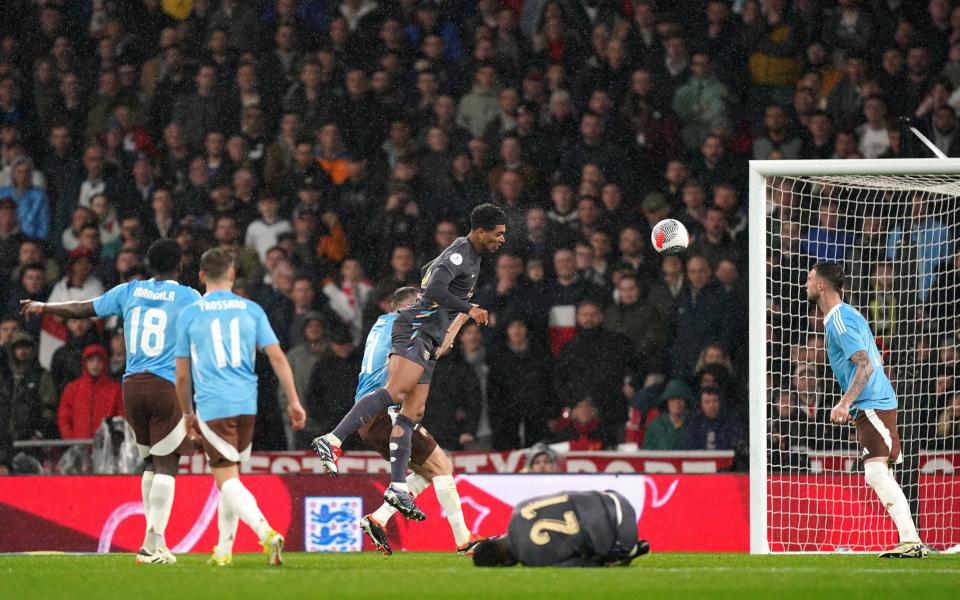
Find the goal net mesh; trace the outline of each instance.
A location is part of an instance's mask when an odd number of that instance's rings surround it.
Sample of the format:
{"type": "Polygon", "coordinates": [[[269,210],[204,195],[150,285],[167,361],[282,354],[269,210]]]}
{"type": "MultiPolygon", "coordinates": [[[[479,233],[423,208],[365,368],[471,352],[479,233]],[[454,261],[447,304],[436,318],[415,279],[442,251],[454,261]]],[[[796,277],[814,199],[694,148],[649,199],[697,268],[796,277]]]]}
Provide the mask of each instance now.
{"type": "Polygon", "coordinates": [[[841,394],[827,363],[822,315],[806,300],[806,272],[818,260],[842,261],[847,280],[843,298],[867,318],[878,344],[886,372],[898,394],[898,428],[902,441],[903,463],[894,467],[924,541],[932,548],[943,549],[960,543],[960,473],[960,399],[960,389],[955,385],[957,340],[957,291],[960,257],[955,250],[956,228],[960,221],[960,177],[912,175],[908,176],[831,176],[767,177],[765,181],[767,209],[767,533],[770,552],[877,551],[897,544],[896,530],[873,491],[865,483],[854,426],[831,425],[828,414],[841,394]]]}

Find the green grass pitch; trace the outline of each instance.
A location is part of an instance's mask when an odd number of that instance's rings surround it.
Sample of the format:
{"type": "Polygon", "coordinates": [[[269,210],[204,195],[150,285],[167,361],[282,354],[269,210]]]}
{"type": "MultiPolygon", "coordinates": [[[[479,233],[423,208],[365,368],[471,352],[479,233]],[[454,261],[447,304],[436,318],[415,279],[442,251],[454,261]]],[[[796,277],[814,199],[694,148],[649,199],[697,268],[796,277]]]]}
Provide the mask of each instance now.
{"type": "Polygon", "coordinates": [[[0,557],[0,598],[115,598],[179,600],[198,598],[267,599],[422,598],[667,598],[801,598],[809,600],[864,598],[879,600],[890,598],[960,598],[960,555],[936,555],[920,560],[882,560],[870,555],[753,556],[737,554],[653,554],[635,562],[631,567],[614,569],[476,569],[469,560],[452,554],[400,553],[388,558],[371,552],[360,554],[287,554],[285,567],[268,568],[262,555],[237,555],[231,568],[216,568],[205,565],[206,555],[180,556],[177,565],[136,565],[132,555],[41,555],[0,557]]]}

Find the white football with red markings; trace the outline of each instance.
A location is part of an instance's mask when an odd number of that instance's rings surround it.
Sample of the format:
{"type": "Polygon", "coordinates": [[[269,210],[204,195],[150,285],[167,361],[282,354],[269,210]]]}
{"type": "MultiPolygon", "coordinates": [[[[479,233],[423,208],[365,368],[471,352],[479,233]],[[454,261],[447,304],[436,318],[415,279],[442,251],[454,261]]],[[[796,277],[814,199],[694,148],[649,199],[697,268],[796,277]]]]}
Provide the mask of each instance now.
{"type": "Polygon", "coordinates": [[[653,228],[651,234],[651,242],[653,246],[660,254],[667,255],[676,255],[682,253],[687,247],[689,243],[689,233],[682,223],[674,219],[664,219],[656,224],[653,228]]]}

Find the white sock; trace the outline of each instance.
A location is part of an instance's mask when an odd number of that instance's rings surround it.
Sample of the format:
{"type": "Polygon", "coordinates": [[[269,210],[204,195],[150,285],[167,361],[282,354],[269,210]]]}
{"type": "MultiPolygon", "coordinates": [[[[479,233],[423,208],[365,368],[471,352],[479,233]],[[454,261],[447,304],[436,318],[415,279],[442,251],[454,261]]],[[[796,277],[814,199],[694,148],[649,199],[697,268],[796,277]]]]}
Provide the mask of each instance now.
{"type": "Polygon", "coordinates": [[[223,483],[221,491],[232,513],[236,515],[254,531],[261,543],[265,540],[271,529],[265,518],[260,510],[254,497],[238,478],[232,478],[223,483]]]}
{"type": "Polygon", "coordinates": [[[232,554],[233,545],[236,535],[239,519],[238,515],[232,510],[224,495],[221,493],[219,498],[218,511],[218,523],[219,537],[215,552],[218,557],[222,557],[232,554]]]}
{"type": "MultiPolygon", "coordinates": [[[[412,473],[406,478],[407,486],[412,497],[415,498],[432,483],[416,473],[412,473]]],[[[381,526],[385,526],[390,519],[397,513],[398,510],[385,502],[371,515],[381,526]]]]}
{"type": "Polygon", "coordinates": [[[872,487],[894,522],[899,534],[900,542],[919,542],[920,538],[911,516],[909,506],[901,488],[887,468],[883,461],[867,461],[864,466],[866,483],[872,487]]]}
{"type": "Polygon", "coordinates": [[[462,546],[468,542],[470,537],[470,532],[465,523],[461,507],[460,499],[455,482],[452,476],[444,475],[433,478],[434,489],[438,500],[446,515],[458,547],[462,546]]]}
{"type": "Polygon", "coordinates": [[[342,446],[342,441],[336,436],[332,433],[329,433],[325,435],[324,434],[323,439],[330,443],[332,445],[338,447],[338,448],[342,446]]]}
{"type": "Polygon", "coordinates": [[[390,487],[398,491],[409,492],[408,484],[406,483],[391,482],[390,487]]]}
{"type": "Polygon", "coordinates": [[[144,547],[148,550],[153,551],[165,546],[164,534],[171,512],[175,490],[175,480],[173,476],[160,474],[156,474],[153,478],[148,498],[149,508],[147,515],[147,532],[144,547]]]}
{"type": "MultiPolygon", "coordinates": [[[[144,471],[141,480],[141,491],[144,510],[145,520],[147,519],[150,511],[150,504],[149,500],[152,483],[155,475],[155,471],[144,471]]],[[[145,530],[148,528],[146,525],[145,530]]]]}

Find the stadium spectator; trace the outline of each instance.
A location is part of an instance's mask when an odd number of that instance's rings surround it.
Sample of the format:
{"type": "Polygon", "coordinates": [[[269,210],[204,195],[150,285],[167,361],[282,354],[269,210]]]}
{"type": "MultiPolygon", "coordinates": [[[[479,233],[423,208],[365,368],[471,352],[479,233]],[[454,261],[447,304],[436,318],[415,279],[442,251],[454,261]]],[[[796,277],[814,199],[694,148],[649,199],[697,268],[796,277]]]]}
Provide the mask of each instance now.
{"type": "Polygon", "coordinates": [[[301,448],[309,447],[310,440],[333,428],[339,420],[354,404],[354,395],[361,358],[361,354],[354,345],[351,333],[344,326],[331,329],[329,340],[329,347],[318,356],[311,372],[307,392],[302,401],[307,415],[307,424],[305,428],[295,433],[296,447],[301,448]]]}
{"type": "Polygon", "coordinates": [[[20,325],[13,313],[0,318],[0,363],[4,362],[6,358],[6,349],[15,334],[19,333],[21,329],[20,325]]]}
{"type": "MultiPolygon", "coordinates": [[[[92,274],[94,266],[92,252],[88,249],[79,247],[68,254],[67,273],[53,288],[47,302],[78,301],[91,300],[105,291],[99,279],[92,274]]],[[[41,321],[38,359],[44,368],[50,369],[53,355],[67,340],[67,330],[60,319],[51,315],[45,315],[41,321]]],[[[79,375],[78,369],[71,379],[79,375]]],[[[96,237],[98,242],[98,231],[96,237]]]]}
{"type": "Polygon", "coordinates": [[[720,389],[708,387],[700,390],[698,410],[692,415],[686,424],[686,432],[684,440],[684,447],[688,449],[711,450],[726,450],[733,449],[743,441],[744,429],[738,417],[725,406],[726,399],[720,389]]]}
{"type": "Polygon", "coordinates": [[[661,412],[649,425],[643,440],[643,449],[648,450],[679,450],[684,448],[687,432],[687,424],[688,418],[687,409],[691,396],[690,388],[683,380],[674,379],[667,384],[660,396],[661,412]]]}
{"type": "Polygon", "coordinates": [[[936,431],[937,436],[936,443],[942,447],[947,448],[953,448],[952,442],[960,436],[960,393],[955,393],[950,404],[942,410],[938,419],[936,431]]]}
{"type": "Polygon", "coordinates": [[[640,372],[644,374],[663,373],[666,365],[664,358],[666,350],[665,343],[667,339],[670,324],[663,319],[661,314],[654,306],[644,301],[639,280],[633,273],[628,273],[620,278],[616,286],[615,301],[608,306],[603,317],[604,328],[624,335],[630,340],[637,357],[640,372]]]}
{"type": "Polygon", "coordinates": [[[51,371],[58,394],[62,393],[67,384],[83,374],[83,352],[89,345],[98,345],[99,337],[90,318],[65,319],[66,336],[65,343],[55,351],[51,359],[51,371]]]}
{"type": "Polygon", "coordinates": [[[887,258],[897,262],[905,269],[909,269],[908,265],[915,265],[916,272],[904,270],[898,273],[898,277],[915,278],[919,300],[923,301],[927,300],[930,288],[934,280],[935,273],[940,264],[949,258],[952,245],[952,236],[950,230],[935,217],[928,213],[928,201],[923,194],[915,194],[911,202],[911,217],[902,223],[896,223],[887,235],[887,258]]]}
{"type": "Polygon", "coordinates": [[[682,124],[682,138],[687,150],[691,152],[700,147],[717,122],[728,118],[728,104],[730,95],[726,85],[714,75],[711,57],[704,51],[693,51],[691,62],[691,76],[686,83],[678,88],[673,98],[672,107],[682,124]]]}
{"type": "Polygon", "coordinates": [[[835,200],[826,198],[821,201],[817,216],[818,226],[809,227],[800,245],[801,250],[815,261],[843,261],[845,255],[853,240],[853,236],[842,226],[840,214],[840,204],[835,200]]]}
{"type": "Polygon", "coordinates": [[[601,305],[594,300],[582,300],[576,308],[576,328],[574,337],[563,348],[554,365],[554,388],[561,406],[572,407],[585,398],[589,398],[593,407],[599,411],[600,427],[598,434],[606,447],[614,446],[627,415],[627,408],[621,392],[624,377],[636,371],[637,361],[632,343],[625,335],[603,329],[603,314],[601,305]]]}
{"type": "Polygon", "coordinates": [[[537,444],[532,447],[528,453],[525,468],[525,472],[530,473],[557,473],[562,471],[558,454],[544,444],[537,444]]]}
{"type": "Polygon", "coordinates": [[[601,427],[601,415],[593,401],[589,398],[585,398],[578,401],[570,408],[565,408],[560,418],[554,422],[552,427],[556,440],[568,444],[569,449],[575,451],[593,451],[603,449],[606,445],[603,438],[604,431],[601,427]]]}
{"type": "Polygon", "coordinates": [[[555,278],[546,289],[547,297],[548,331],[551,351],[556,357],[565,345],[572,339],[576,331],[576,306],[585,299],[595,300],[602,295],[591,283],[582,279],[576,271],[575,255],[571,249],[558,249],[553,256],[553,267],[555,278]]]}
{"type": "Polygon", "coordinates": [[[373,291],[372,285],[365,277],[363,269],[359,261],[349,258],[341,263],[339,276],[335,279],[327,280],[324,285],[322,290],[328,301],[332,310],[338,315],[341,321],[349,326],[355,338],[357,344],[360,340],[360,336],[363,330],[363,309],[368,303],[373,291]]]}
{"type": "Polygon", "coordinates": [[[29,333],[21,332],[13,335],[6,348],[6,367],[10,376],[8,391],[6,410],[0,412],[0,418],[10,418],[6,423],[0,422],[4,427],[3,432],[10,436],[11,441],[34,439],[53,439],[57,438],[56,415],[58,395],[49,371],[43,369],[37,360],[36,352],[37,344],[29,333]]]}
{"type": "Polygon", "coordinates": [[[519,315],[503,320],[504,337],[493,345],[489,354],[489,373],[487,388],[487,412],[492,432],[492,447],[496,450],[505,450],[530,446],[547,438],[547,419],[556,415],[550,390],[551,357],[547,351],[531,338],[529,326],[519,315]]]}
{"type": "Polygon", "coordinates": [[[482,338],[477,324],[468,324],[461,330],[459,344],[438,362],[430,388],[430,403],[424,418],[425,425],[441,447],[457,450],[470,446],[478,439],[481,411],[488,396],[490,369],[487,363],[487,353],[481,342],[482,338]]]}
{"type": "Polygon", "coordinates": [[[46,239],[49,232],[49,200],[44,190],[32,184],[33,165],[31,159],[24,157],[20,157],[14,161],[11,167],[11,182],[9,186],[0,188],[0,198],[11,198],[16,203],[18,220],[23,233],[29,237],[39,239],[46,239]]]}
{"type": "Polygon", "coordinates": [[[676,304],[676,325],[674,339],[670,352],[671,372],[675,377],[688,377],[692,372],[701,348],[712,342],[719,342],[726,348],[732,348],[734,322],[726,312],[725,307],[728,299],[714,279],[708,262],[701,256],[693,256],[688,259],[686,270],[688,285],[682,288],[676,304]]]}
{"type": "Polygon", "coordinates": [[[726,212],[718,207],[710,207],[706,209],[703,225],[703,233],[689,247],[689,252],[704,257],[715,271],[722,261],[729,261],[734,264],[742,264],[744,259],[737,244],[730,235],[726,212]]]}
{"type": "Polygon", "coordinates": [[[772,413],[769,426],[770,436],[769,447],[773,450],[769,454],[771,462],[778,468],[797,468],[806,466],[805,450],[809,450],[814,442],[815,429],[811,427],[807,415],[798,407],[796,395],[788,389],[770,391],[770,404],[772,408],[772,413]]]}
{"type": "Polygon", "coordinates": [[[794,136],[790,132],[786,113],[783,106],[774,104],[766,107],[764,121],[765,133],[754,141],[753,148],[753,159],[770,159],[773,152],[779,152],[783,159],[794,159],[798,158],[802,144],[800,139],[794,136]]]}
{"type": "Polygon", "coordinates": [[[101,345],[91,345],[84,348],[82,356],[83,364],[81,375],[67,384],[61,395],[58,410],[57,420],[60,436],[64,439],[82,439],[91,438],[105,418],[124,415],[120,384],[111,378],[107,371],[107,351],[101,345]]]}
{"type": "MultiPolygon", "coordinates": [[[[328,350],[327,329],[322,316],[317,312],[309,312],[302,320],[302,341],[291,348],[286,354],[292,370],[298,397],[306,398],[309,390],[310,379],[315,365],[320,357],[328,350]]],[[[289,422],[289,417],[284,417],[284,431],[288,450],[296,449],[294,433],[289,422]]],[[[277,392],[281,415],[286,415],[287,399],[282,389],[277,392]]]]}

